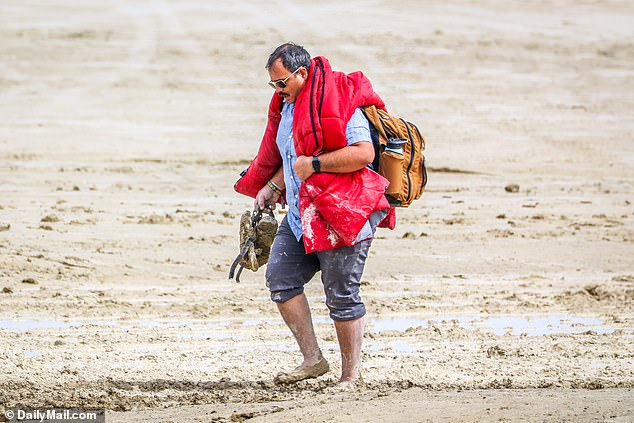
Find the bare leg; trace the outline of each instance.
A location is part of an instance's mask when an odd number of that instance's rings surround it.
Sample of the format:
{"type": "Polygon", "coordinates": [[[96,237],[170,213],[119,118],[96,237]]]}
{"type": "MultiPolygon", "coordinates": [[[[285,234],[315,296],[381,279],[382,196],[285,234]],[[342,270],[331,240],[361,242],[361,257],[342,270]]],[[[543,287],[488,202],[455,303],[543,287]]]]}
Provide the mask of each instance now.
{"type": "Polygon", "coordinates": [[[283,303],[277,303],[277,306],[285,322],[293,334],[298,344],[304,359],[303,363],[297,369],[313,366],[323,359],[322,353],[318,345],[313,326],[310,310],[306,296],[303,293],[283,303]]]}
{"type": "Polygon", "coordinates": [[[362,317],[355,320],[345,321],[335,321],[334,323],[340,348],[342,360],[342,374],[339,382],[357,381],[359,377],[360,356],[364,331],[364,319],[362,317]]]}
{"type": "Polygon", "coordinates": [[[323,357],[314,332],[311,315],[307,300],[303,293],[283,303],[277,303],[278,309],[287,325],[293,334],[299,346],[304,358],[302,364],[293,370],[279,373],[274,379],[274,383],[294,383],[306,379],[319,377],[329,371],[329,364],[323,357]]]}

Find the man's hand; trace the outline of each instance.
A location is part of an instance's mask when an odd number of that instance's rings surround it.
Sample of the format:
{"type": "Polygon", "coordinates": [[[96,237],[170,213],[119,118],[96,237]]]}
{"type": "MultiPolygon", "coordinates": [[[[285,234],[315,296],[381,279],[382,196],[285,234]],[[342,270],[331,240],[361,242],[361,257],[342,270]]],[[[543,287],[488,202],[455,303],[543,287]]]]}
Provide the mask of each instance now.
{"type": "Polygon", "coordinates": [[[256,206],[262,209],[268,208],[274,211],[276,203],[280,196],[280,194],[274,191],[266,184],[258,193],[255,198],[254,203],[254,209],[256,206]]]}
{"type": "Polygon", "coordinates": [[[312,165],[313,156],[298,156],[293,168],[297,176],[303,181],[304,181],[314,173],[314,169],[312,165]]]}

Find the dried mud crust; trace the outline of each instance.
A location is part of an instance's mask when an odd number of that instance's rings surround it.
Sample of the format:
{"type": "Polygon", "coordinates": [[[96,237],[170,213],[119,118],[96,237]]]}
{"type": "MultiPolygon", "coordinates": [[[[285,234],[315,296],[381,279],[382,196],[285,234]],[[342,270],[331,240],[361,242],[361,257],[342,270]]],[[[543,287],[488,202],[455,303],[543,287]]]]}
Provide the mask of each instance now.
{"type": "Polygon", "coordinates": [[[243,259],[240,263],[246,268],[251,270],[256,271],[267,263],[270,255],[270,251],[278,226],[277,219],[271,214],[263,214],[260,220],[256,223],[255,228],[252,224],[252,218],[256,212],[246,211],[242,215],[240,221],[240,251],[244,248],[247,240],[251,239],[253,244],[248,250],[243,259]]]}
{"type": "MultiPolygon", "coordinates": [[[[300,403],[317,395],[324,396],[342,393],[334,379],[304,381],[291,385],[280,385],[269,381],[249,382],[234,382],[230,381],[202,382],[174,380],[159,380],[134,382],[113,380],[105,380],[92,383],[84,382],[65,382],[63,391],[57,386],[47,387],[30,382],[1,382],[0,390],[12,393],[4,396],[5,404],[21,404],[28,407],[60,406],[78,408],[105,408],[112,411],[122,411],[141,410],[189,405],[232,404],[253,404],[276,403],[288,407],[289,402],[294,401],[300,403]],[[37,394],[38,400],[23,400],[37,394]]],[[[415,388],[422,389],[428,392],[449,392],[456,391],[513,389],[531,391],[537,387],[520,387],[508,380],[495,380],[483,385],[432,386],[420,382],[400,380],[396,381],[365,384],[361,387],[350,390],[359,393],[377,397],[385,396],[415,388]]],[[[621,389],[625,393],[634,388],[632,383],[607,384],[599,380],[581,383],[548,385],[536,389],[558,389],[562,392],[567,389],[580,390],[600,390],[621,389]]]]}

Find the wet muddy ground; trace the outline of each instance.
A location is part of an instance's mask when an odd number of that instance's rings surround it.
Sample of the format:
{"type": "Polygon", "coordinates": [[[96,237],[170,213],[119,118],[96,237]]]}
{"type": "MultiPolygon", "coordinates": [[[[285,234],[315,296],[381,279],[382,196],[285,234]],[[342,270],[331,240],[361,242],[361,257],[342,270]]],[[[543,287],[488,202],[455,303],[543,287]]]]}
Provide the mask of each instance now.
{"type": "Polygon", "coordinates": [[[0,403],[4,405],[105,407],[114,421],[261,421],[296,420],[298,415],[317,421],[342,421],[341,407],[367,421],[403,420],[468,421],[496,420],[627,421],[633,417],[634,337],[634,170],[632,85],[631,6],[621,2],[512,4],[456,2],[404,2],[401,8],[362,9],[357,3],[296,5],[283,1],[282,19],[301,19],[307,6],[329,30],[308,19],[281,32],[261,4],[226,5],[148,0],[137,5],[61,2],[54,8],[25,2],[8,7],[0,17],[0,62],[6,65],[0,81],[0,267],[0,403]],[[307,287],[318,338],[332,369],[326,376],[287,388],[273,385],[272,376],[300,362],[294,341],[269,299],[262,270],[243,272],[240,283],[228,280],[229,266],[239,251],[239,218],[253,202],[232,192],[232,184],[256,152],[270,94],[263,66],[272,46],[296,37],[344,71],[363,69],[393,111],[420,124],[428,139],[429,185],[422,199],[398,213],[398,228],[376,232],[363,280],[362,294],[367,310],[362,372],[367,388],[357,393],[338,392],[339,351],[318,278],[307,287]],[[400,32],[384,26],[387,12],[399,19],[400,32]],[[382,35],[375,44],[366,43],[371,31],[382,35]],[[333,17],[334,6],[346,9],[333,17]]]}

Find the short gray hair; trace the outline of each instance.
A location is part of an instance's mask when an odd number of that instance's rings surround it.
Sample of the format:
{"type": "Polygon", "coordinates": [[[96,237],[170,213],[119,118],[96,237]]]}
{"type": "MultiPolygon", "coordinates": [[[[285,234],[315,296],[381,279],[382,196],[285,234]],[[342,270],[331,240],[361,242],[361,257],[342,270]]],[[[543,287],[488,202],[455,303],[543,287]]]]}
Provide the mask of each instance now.
{"type": "Polygon", "coordinates": [[[265,67],[268,71],[276,60],[280,59],[284,67],[288,70],[292,72],[303,66],[308,70],[310,66],[311,57],[304,47],[291,42],[287,42],[277,47],[269,57],[265,67]]]}

